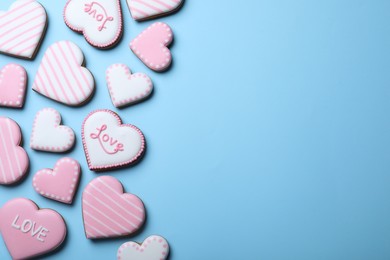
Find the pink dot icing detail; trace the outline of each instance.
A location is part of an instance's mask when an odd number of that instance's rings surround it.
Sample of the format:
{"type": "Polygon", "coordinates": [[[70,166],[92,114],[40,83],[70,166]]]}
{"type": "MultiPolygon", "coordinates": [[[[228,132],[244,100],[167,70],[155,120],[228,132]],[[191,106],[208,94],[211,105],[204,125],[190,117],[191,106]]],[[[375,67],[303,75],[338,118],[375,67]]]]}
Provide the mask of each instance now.
{"type": "Polygon", "coordinates": [[[22,66],[15,64],[7,64],[0,72],[0,106],[20,108],[24,105],[24,101],[27,83],[27,75],[26,71],[22,66]]]}
{"type": "Polygon", "coordinates": [[[139,244],[135,242],[126,242],[120,246],[117,252],[117,259],[128,260],[135,260],[133,259],[142,260],[167,260],[169,253],[169,249],[168,242],[161,236],[154,235],[145,239],[143,243],[139,244]]]}

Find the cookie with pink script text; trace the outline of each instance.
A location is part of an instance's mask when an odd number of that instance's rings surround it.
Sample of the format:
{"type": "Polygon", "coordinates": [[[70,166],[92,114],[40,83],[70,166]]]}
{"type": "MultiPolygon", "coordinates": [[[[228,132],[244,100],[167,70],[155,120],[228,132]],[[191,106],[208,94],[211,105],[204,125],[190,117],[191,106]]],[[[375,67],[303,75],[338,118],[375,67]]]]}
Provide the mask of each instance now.
{"type": "Polygon", "coordinates": [[[163,237],[155,235],[152,235],[145,239],[143,243],[141,244],[134,242],[127,242],[121,245],[117,253],[117,259],[120,260],[167,260],[169,253],[169,245],[167,241],[163,237]]]}
{"type": "Polygon", "coordinates": [[[184,0],[127,0],[128,7],[132,16],[134,20],[141,21],[155,18],[170,14],[177,11],[183,4],[184,0]]]}
{"type": "Polygon", "coordinates": [[[167,24],[160,22],[156,22],[150,26],[135,38],[130,44],[130,48],[135,54],[146,66],[155,71],[160,72],[167,70],[170,65],[172,61],[171,51],[167,48],[171,43],[173,39],[173,33],[171,29],[167,24]]]}
{"type": "Polygon", "coordinates": [[[47,198],[51,199],[68,204],[72,204],[79,182],[81,170],[79,163],[75,159],[65,157],[57,161],[55,165],[54,169],[42,169],[36,173],[33,179],[33,186],[36,192],[47,198]]]}
{"type": "Polygon", "coordinates": [[[67,229],[64,221],[61,215],[55,211],[50,209],[39,209],[37,205],[32,201],[24,198],[16,198],[6,203],[0,210],[0,230],[7,248],[13,259],[23,259],[36,257],[51,252],[60,246],[66,237],[67,229]]]}
{"type": "Polygon", "coordinates": [[[15,108],[20,108],[24,105],[24,101],[26,92],[27,82],[27,74],[25,69],[21,65],[11,63],[2,68],[0,72],[0,106],[10,107],[15,108]]]}
{"type": "Polygon", "coordinates": [[[145,149],[145,139],[143,133],[135,126],[128,124],[123,124],[119,116],[114,112],[110,110],[96,110],[98,111],[91,112],[85,119],[82,126],[82,141],[88,165],[91,170],[98,171],[107,170],[122,167],[136,163],[143,156],[145,149]]]}
{"type": "Polygon", "coordinates": [[[61,125],[61,116],[59,112],[54,109],[50,108],[45,108],[37,112],[34,121],[30,141],[30,147],[35,150],[43,151],[47,152],[60,153],[68,151],[73,147],[75,140],[75,136],[73,131],[70,127],[61,125]]]}
{"type": "Polygon", "coordinates": [[[110,176],[101,176],[93,180],[88,184],[83,192],[82,201],[82,208],[84,225],[86,236],[89,239],[109,238],[126,236],[137,232],[143,225],[145,221],[145,208],[143,202],[136,196],[132,194],[124,192],[122,184],[116,179],[110,176]]]}
{"type": "Polygon", "coordinates": [[[146,74],[142,73],[136,73],[132,74],[130,69],[126,65],[122,64],[113,64],[107,69],[106,74],[106,78],[107,84],[111,98],[112,102],[115,107],[122,107],[137,103],[149,97],[153,90],[153,84],[150,78],[146,74]]]}
{"type": "Polygon", "coordinates": [[[89,44],[95,47],[104,49],[112,47],[118,43],[122,35],[123,30],[122,13],[120,0],[69,0],[66,5],[64,11],[64,21],[69,28],[76,32],[82,33],[89,44]]]}
{"type": "Polygon", "coordinates": [[[35,57],[45,33],[47,25],[47,16],[44,7],[36,1],[28,0],[16,0],[10,7],[8,11],[0,11],[0,52],[8,55],[26,59],[32,59],[35,57]]]}
{"type": "Polygon", "coordinates": [[[22,134],[19,126],[16,122],[9,118],[4,117],[0,117],[0,184],[8,185],[16,183],[22,179],[26,174],[28,170],[29,166],[29,159],[27,154],[25,150],[20,146],[22,141],[22,134]]]}
{"type": "Polygon", "coordinates": [[[87,68],[83,67],[84,61],[84,56],[80,48],[72,42],[68,41],[61,41],[53,44],[48,48],[42,60],[34,81],[32,89],[40,94],[58,102],[71,106],[79,106],[84,104],[91,98],[94,91],[94,79],[91,73],[87,68]]]}

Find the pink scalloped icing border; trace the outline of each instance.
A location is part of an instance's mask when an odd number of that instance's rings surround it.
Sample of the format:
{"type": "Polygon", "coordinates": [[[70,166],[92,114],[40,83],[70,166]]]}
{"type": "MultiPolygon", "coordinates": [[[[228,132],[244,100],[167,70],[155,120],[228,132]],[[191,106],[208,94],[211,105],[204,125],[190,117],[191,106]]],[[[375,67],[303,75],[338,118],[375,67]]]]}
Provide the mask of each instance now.
{"type": "Polygon", "coordinates": [[[118,114],[108,109],[101,109],[90,112],[84,120],[82,124],[82,141],[84,150],[89,168],[90,170],[94,170],[99,171],[108,170],[122,167],[130,165],[137,162],[143,155],[145,150],[146,143],[144,135],[140,129],[133,125],[129,124],[123,124],[121,119],[118,114]],[[97,167],[91,165],[90,157],[89,155],[87,146],[85,141],[84,128],[85,124],[89,117],[98,112],[106,112],[112,115],[117,119],[119,128],[120,127],[130,127],[137,131],[141,138],[141,148],[139,152],[134,157],[129,160],[125,162],[115,164],[111,164],[97,167]]]}

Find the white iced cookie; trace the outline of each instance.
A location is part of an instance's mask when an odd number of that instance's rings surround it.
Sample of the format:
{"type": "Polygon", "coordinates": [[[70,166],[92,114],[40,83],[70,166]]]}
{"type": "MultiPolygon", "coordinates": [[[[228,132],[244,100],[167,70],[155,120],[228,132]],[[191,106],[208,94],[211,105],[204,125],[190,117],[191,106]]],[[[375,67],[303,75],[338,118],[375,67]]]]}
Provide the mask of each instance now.
{"type": "Polygon", "coordinates": [[[112,102],[116,107],[121,107],[137,103],[147,98],[152,92],[153,88],[153,84],[150,78],[146,74],[142,73],[136,73],[132,74],[130,69],[126,65],[122,64],[113,64],[107,69],[106,74],[107,85],[108,87],[112,102]]]}
{"type": "Polygon", "coordinates": [[[30,147],[35,150],[50,152],[65,152],[71,149],[74,145],[75,137],[73,130],[69,127],[60,125],[61,121],[61,116],[58,111],[51,108],[45,108],[37,112],[34,120],[33,127],[30,140],[30,147]]]}
{"type": "Polygon", "coordinates": [[[127,242],[121,245],[122,246],[118,249],[117,256],[117,260],[167,260],[169,253],[169,245],[167,241],[161,236],[154,235],[145,239],[141,245],[135,242],[127,242]]]}
{"type": "Polygon", "coordinates": [[[140,21],[154,18],[166,15],[176,11],[182,6],[183,0],[126,0],[133,19],[140,21]]]}
{"type": "Polygon", "coordinates": [[[122,14],[120,0],[69,0],[66,5],[64,11],[64,21],[69,28],[76,32],[82,33],[89,44],[98,48],[109,48],[118,43],[122,35],[122,14]]]}

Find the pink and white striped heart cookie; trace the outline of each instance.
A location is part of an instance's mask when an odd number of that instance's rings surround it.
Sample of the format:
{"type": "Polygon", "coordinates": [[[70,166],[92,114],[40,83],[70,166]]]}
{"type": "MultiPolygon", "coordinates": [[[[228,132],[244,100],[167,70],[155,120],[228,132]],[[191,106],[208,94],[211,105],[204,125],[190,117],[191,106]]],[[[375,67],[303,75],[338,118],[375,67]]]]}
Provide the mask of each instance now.
{"type": "Polygon", "coordinates": [[[87,185],[83,193],[82,200],[82,207],[85,232],[88,239],[108,238],[125,236],[134,233],[141,228],[145,220],[145,209],[142,201],[137,196],[128,193],[124,193],[122,184],[116,179],[110,176],[103,176],[94,179],[87,185]]]}
{"type": "Polygon", "coordinates": [[[139,244],[135,242],[127,242],[121,245],[117,253],[117,259],[120,260],[167,260],[169,253],[169,245],[167,241],[163,237],[155,235],[152,235],[145,239],[143,243],[139,244]]]}
{"type": "Polygon", "coordinates": [[[65,157],[57,161],[53,170],[51,169],[42,169],[36,173],[33,179],[33,186],[36,191],[43,196],[54,200],[68,204],[71,204],[77,189],[80,177],[81,169],[79,164],[75,159],[65,157]]]}
{"type": "Polygon", "coordinates": [[[167,15],[176,11],[182,6],[183,0],[127,0],[127,3],[132,16],[134,20],[140,21],[154,18],[162,16],[167,15]]]}
{"type": "Polygon", "coordinates": [[[15,183],[21,180],[25,175],[29,167],[29,159],[27,154],[25,150],[20,146],[22,139],[22,134],[20,129],[17,123],[11,119],[4,117],[0,117],[0,184],[4,184],[6,185],[15,183]]]}
{"type": "Polygon", "coordinates": [[[94,78],[89,70],[82,66],[84,62],[84,56],[80,48],[75,44],[69,41],[61,41],[56,43],[55,43],[48,48],[43,58],[35,78],[32,89],[37,92],[55,101],[71,106],[78,106],[87,102],[91,97],[94,91],[94,78]]]}
{"type": "Polygon", "coordinates": [[[5,66],[0,72],[0,106],[10,107],[17,108],[21,108],[24,104],[24,100],[26,91],[27,81],[27,74],[25,69],[21,66],[17,64],[12,63],[5,66]]]}
{"type": "Polygon", "coordinates": [[[29,0],[18,0],[11,5],[8,11],[0,11],[0,52],[8,55],[28,59],[33,59],[45,34],[47,22],[47,16],[44,8],[37,1],[29,0]]]}
{"type": "Polygon", "coordinates": [[[107,69],[106,74],[107,85],[108,87],[112,102],[116,107],[123,107],[132,104],[137,103],[147,98],[152,92],[153,88],[153,84],[150,78],[146,74],[142,73],[136,73],[132,74],[130,69],[126,65],[122,64],[113,64],[107,69]]]}

